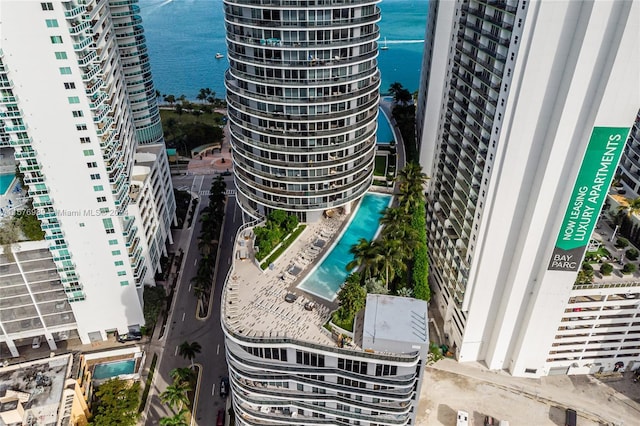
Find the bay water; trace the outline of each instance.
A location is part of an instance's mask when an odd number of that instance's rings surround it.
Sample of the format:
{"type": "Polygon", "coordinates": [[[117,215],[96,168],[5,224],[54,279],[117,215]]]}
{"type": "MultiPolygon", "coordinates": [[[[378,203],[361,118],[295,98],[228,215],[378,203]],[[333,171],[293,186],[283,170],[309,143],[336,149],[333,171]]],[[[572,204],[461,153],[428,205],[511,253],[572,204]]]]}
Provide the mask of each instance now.
{"type": "MultiPolygon", "coordinates": [[[[200,88],[210,87],[220,99],[225,95],[224,74],[228,66],[226,51],[223,0],[139,0],[139,5],[147,40],[155,86],[162,94],[185,95],[187,99],[195,100],[200,88]],[[219,60],[215,58],[217,52],[225,56],[219,60]]],[[[380,24],[380,45],[384,44],[385,37],[388,50],[379,50],[379,66],[381,70],[381,92],[385,93],[392,82],[399,82],[412,93],[418,89],[423,48],[428,0],[383,0],[380,6],[382,17],[380,24]]]]}

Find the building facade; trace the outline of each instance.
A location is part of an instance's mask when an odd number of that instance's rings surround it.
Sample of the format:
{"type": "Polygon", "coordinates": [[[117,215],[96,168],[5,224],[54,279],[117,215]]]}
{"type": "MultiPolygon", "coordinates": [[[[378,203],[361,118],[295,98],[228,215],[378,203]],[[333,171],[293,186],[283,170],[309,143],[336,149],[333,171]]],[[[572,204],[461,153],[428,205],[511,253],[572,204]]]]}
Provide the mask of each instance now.
{"type": "Polygon", "coordinates": [[[46,423],[67,426],[86,425],[90,416],[87,403],[78,382],[78,359],[72,355],[67,354],[34,361],[16,364],[6,367],[0,367],[0,384],[3,390],[3,395],[0,399],[0,421],[6,425],[33,425],[46,423]]]}
{"type": "Polygon", "coordinates": [[[343,3],[319,2],[311,6],[304,2],[272,1],[266,7],[256,2],[241,0],[224,1],[229,67],[225,78],[235,179],[240,206],[250,217],[264,217],[277,208],[294,213],[303,221],[314,221],[327,209],[349,206],[350,202],[361,197],[372,182],[380,80],[377,64],[380,12],[376,0],[360,0],[343,3]]]}
{"type": "MultiPolygon", "coordinates": [[[[160,269],[160,256],[166,252],[165,242],[170,239],[169,227],[176,209],[142,31],[135,1],[104,1],[3,2],[2,41],[0,53],[0,122],[0,146],[4,158],[12,154],[19,168],[24,186],[12,182],[18,194],[33,202],[25,213],[35,215],[40,220],[46,243],[57,271],[60,288],[64,290],[75,317],[78,335],[84,343],[106,339],[109,332],[125,333],[144,324],[142,312],[143,284],[153,284],[154,272],[160,269]]],[[[13,355],[17,356],[14,337],[9,337],[4,329],[2,339],[7,342],[13,355]]],[[[7,216],[14,215],[14,203],[2,212],[7,216]]]]}
{"type": "MultiPolygon", "coordinates": [[[[368,295],[365,308],[354,322],[354,332],[343,335],[333,334],[323,328],[326,321],[308,311],[289,326],[279,317],[274,317],[268,332],[254,332],[261,326],[251,326],[250,319],[236,314],[233,304],[266,306],[269,295],[258,291],[247,292],[240,301],[233,289],[239,283],[227,282],[223,296],[222,324],[226,339],[225,344],[233,406],[236,413],[236,423],[240,425],[317,424],[362,425],[414,425],[429,345],[428,332],[427,303],[419,300],[385,295],[368,295]]],[[[286,311],[294,310],[282,299],[286,311]]],[[[264,318],[269,318],[272,314],[259,311],[264,318]]],[[[314,309],[322,311],[321,304],[314,309]]]]}
{"type": "Polygon", "coordinates": [[[490,369],[506,369],[515,375],[533,377],[559,372],[578,372],[625,367],[640,359],[634,320],[640,312],[633,301],[640,288],[629,283],[624,291],[596,278],[589,288],[574,286],[579,267],[640,104],[637,74],[640,10],[637,2],[566,2],[468,0],[453,2],[431,2],[418,106],[418,129],[421,163],[429,177],[427,225],[434,301],[444,320],[444,332],[459,361],[484,361],[490,369]],[[574,333],[571,342],[583,348],[580,355],[556,357],[559,336],[574,333]],[[589,324],[590,331],[579,333],[564,328],[574,315],[589,324]],[[598,333],[618,332],[636,334],[613,345],[598,333]],[[596,303],[601,315],[581,315],[582,304],[596,303]],[[621,315],[622,304],[631,316],[623,321],[609,315],[621,315]],[[597,296],[592,302],[583,299],[597,296]]]}

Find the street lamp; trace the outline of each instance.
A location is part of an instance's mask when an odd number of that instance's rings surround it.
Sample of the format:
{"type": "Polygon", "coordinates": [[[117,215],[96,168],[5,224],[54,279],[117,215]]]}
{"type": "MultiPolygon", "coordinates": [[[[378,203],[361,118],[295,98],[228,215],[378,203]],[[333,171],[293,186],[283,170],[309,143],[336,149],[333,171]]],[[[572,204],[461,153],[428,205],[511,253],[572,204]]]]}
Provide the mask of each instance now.
{"type": "Polygon", "coordinates": [[[617,224],[610,238],[609,239],[610,242],[612,242],[615,237],[616,234],[619,228],[619,224],[618,226],[617,224]]]}

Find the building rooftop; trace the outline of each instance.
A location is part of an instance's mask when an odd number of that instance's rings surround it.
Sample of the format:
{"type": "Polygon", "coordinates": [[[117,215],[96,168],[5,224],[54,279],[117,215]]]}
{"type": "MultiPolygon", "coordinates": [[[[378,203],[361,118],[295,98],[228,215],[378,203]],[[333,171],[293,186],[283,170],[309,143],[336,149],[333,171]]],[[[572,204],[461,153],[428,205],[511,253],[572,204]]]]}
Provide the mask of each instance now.
{"type": "MultiPolygon", "coordinates": [[[[362,338],[356,338],[343,344],[341,337],[323,327],[330,318],[331,312],[338,308],[338,303],[317,297],[296,287],[321,263],[338,240],[347,222],[348,215],[334,212],[333,217],[326,217],[315,223],[310,223],[293,244],[276,261],[273,266],[262,271],[253,257],[253,235],[252,228],[241,230],[235,243],[235,250],[232,268],[223,292],[222,313],[226,328],[231,332],[251,338],[278,339],[289,339],[358,351],[363,351],[362,338]],[[309,310],[310,302],[314,307],[309,310]]],[[[381,336],[391,335],[396,341],[422,343],[428,342],[426,314],[426,302],[400,297],[386,296],[378,300],[375,296],[370,299],[377,305],[386,308],[368,317],[374,323],[367,326],[367,330],[377,329],[381,336]],[[394,309],[400,309],[413,314],[392,325],[391,319],[397,320],[398,312],[394,309]]],[[[386,347],[382,343],[366,347],[366,352],[376,352],[388,355],[413,352],[417,348],[393,346],[386,347]]]]}
{"type": "Polygon", "coordinates": [[[241,231],[236,241],[232,272],[226,284],[223,296],[223,315],[228,329],[233,332],[250,337],[287,338],[302,340],[328,345],[337,344],[330,332],[322,327],[328,320],[331,312],[337,308],[338,304],[311,295],[297,288],[304,278],[320,261],[329,250],[329,243],[321,249],[314,245],[318,239],[330,239],[338,235],[346,219],[346,215],[335,215],[331,218],[325,218],[316,223],[309,224],[292,245],[274,262],[273,267],[262,271],[254,259],[253,252],[253,231],[249,228],[241,231]],[[296,300],[290,303],[284,299],[289,293],[297,296],[296,300]],[[315,305],[311,311],[305,308],[310,301],[315,305]]]}
{"type": "Polygon", "coordinates": [[[366,308],[364,316],[362,346],[366,349],[387,352],[394,352],[398,350],[397,342],[412,343],[419,345],[428,345],[429,340],[428,335],[427,301],[404,297],[376,294],[368,294],[366,302],[366,308]]]}
{"type": "Polygon", "coordinates": [[[17,409],[19,401],[24,411],[23,422],[32,425],[43,425],[56,424],[62,396],[65,380],[69,377],[73,360],[70,354],[24,363],[19,363],[6,367],[0,368],[0,398],[3,402],[0,408],[3,417],[13,418],[15,414],[10,411],[17,409]],[[17,407],[11,409],[12,403],[17,407]]]}

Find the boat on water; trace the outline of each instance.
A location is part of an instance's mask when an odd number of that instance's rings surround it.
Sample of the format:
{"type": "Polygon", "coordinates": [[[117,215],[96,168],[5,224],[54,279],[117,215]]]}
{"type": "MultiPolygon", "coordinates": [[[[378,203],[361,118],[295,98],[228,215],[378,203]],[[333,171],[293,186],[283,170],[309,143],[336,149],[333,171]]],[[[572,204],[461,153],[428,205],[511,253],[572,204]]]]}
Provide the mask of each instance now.
{"type": "Polygon", "coordinates": [[[215,54],[215,58],[218,59],[220,59],[224,57],[224,55],[218,52],[218,53],[215,54]]]}
{"type": "Polygon", "coordinates": [[[380,46],[380,50],[388,50],[387,41],[386,36],[384,39],[384,42],[382,46],[380,46]]]}

